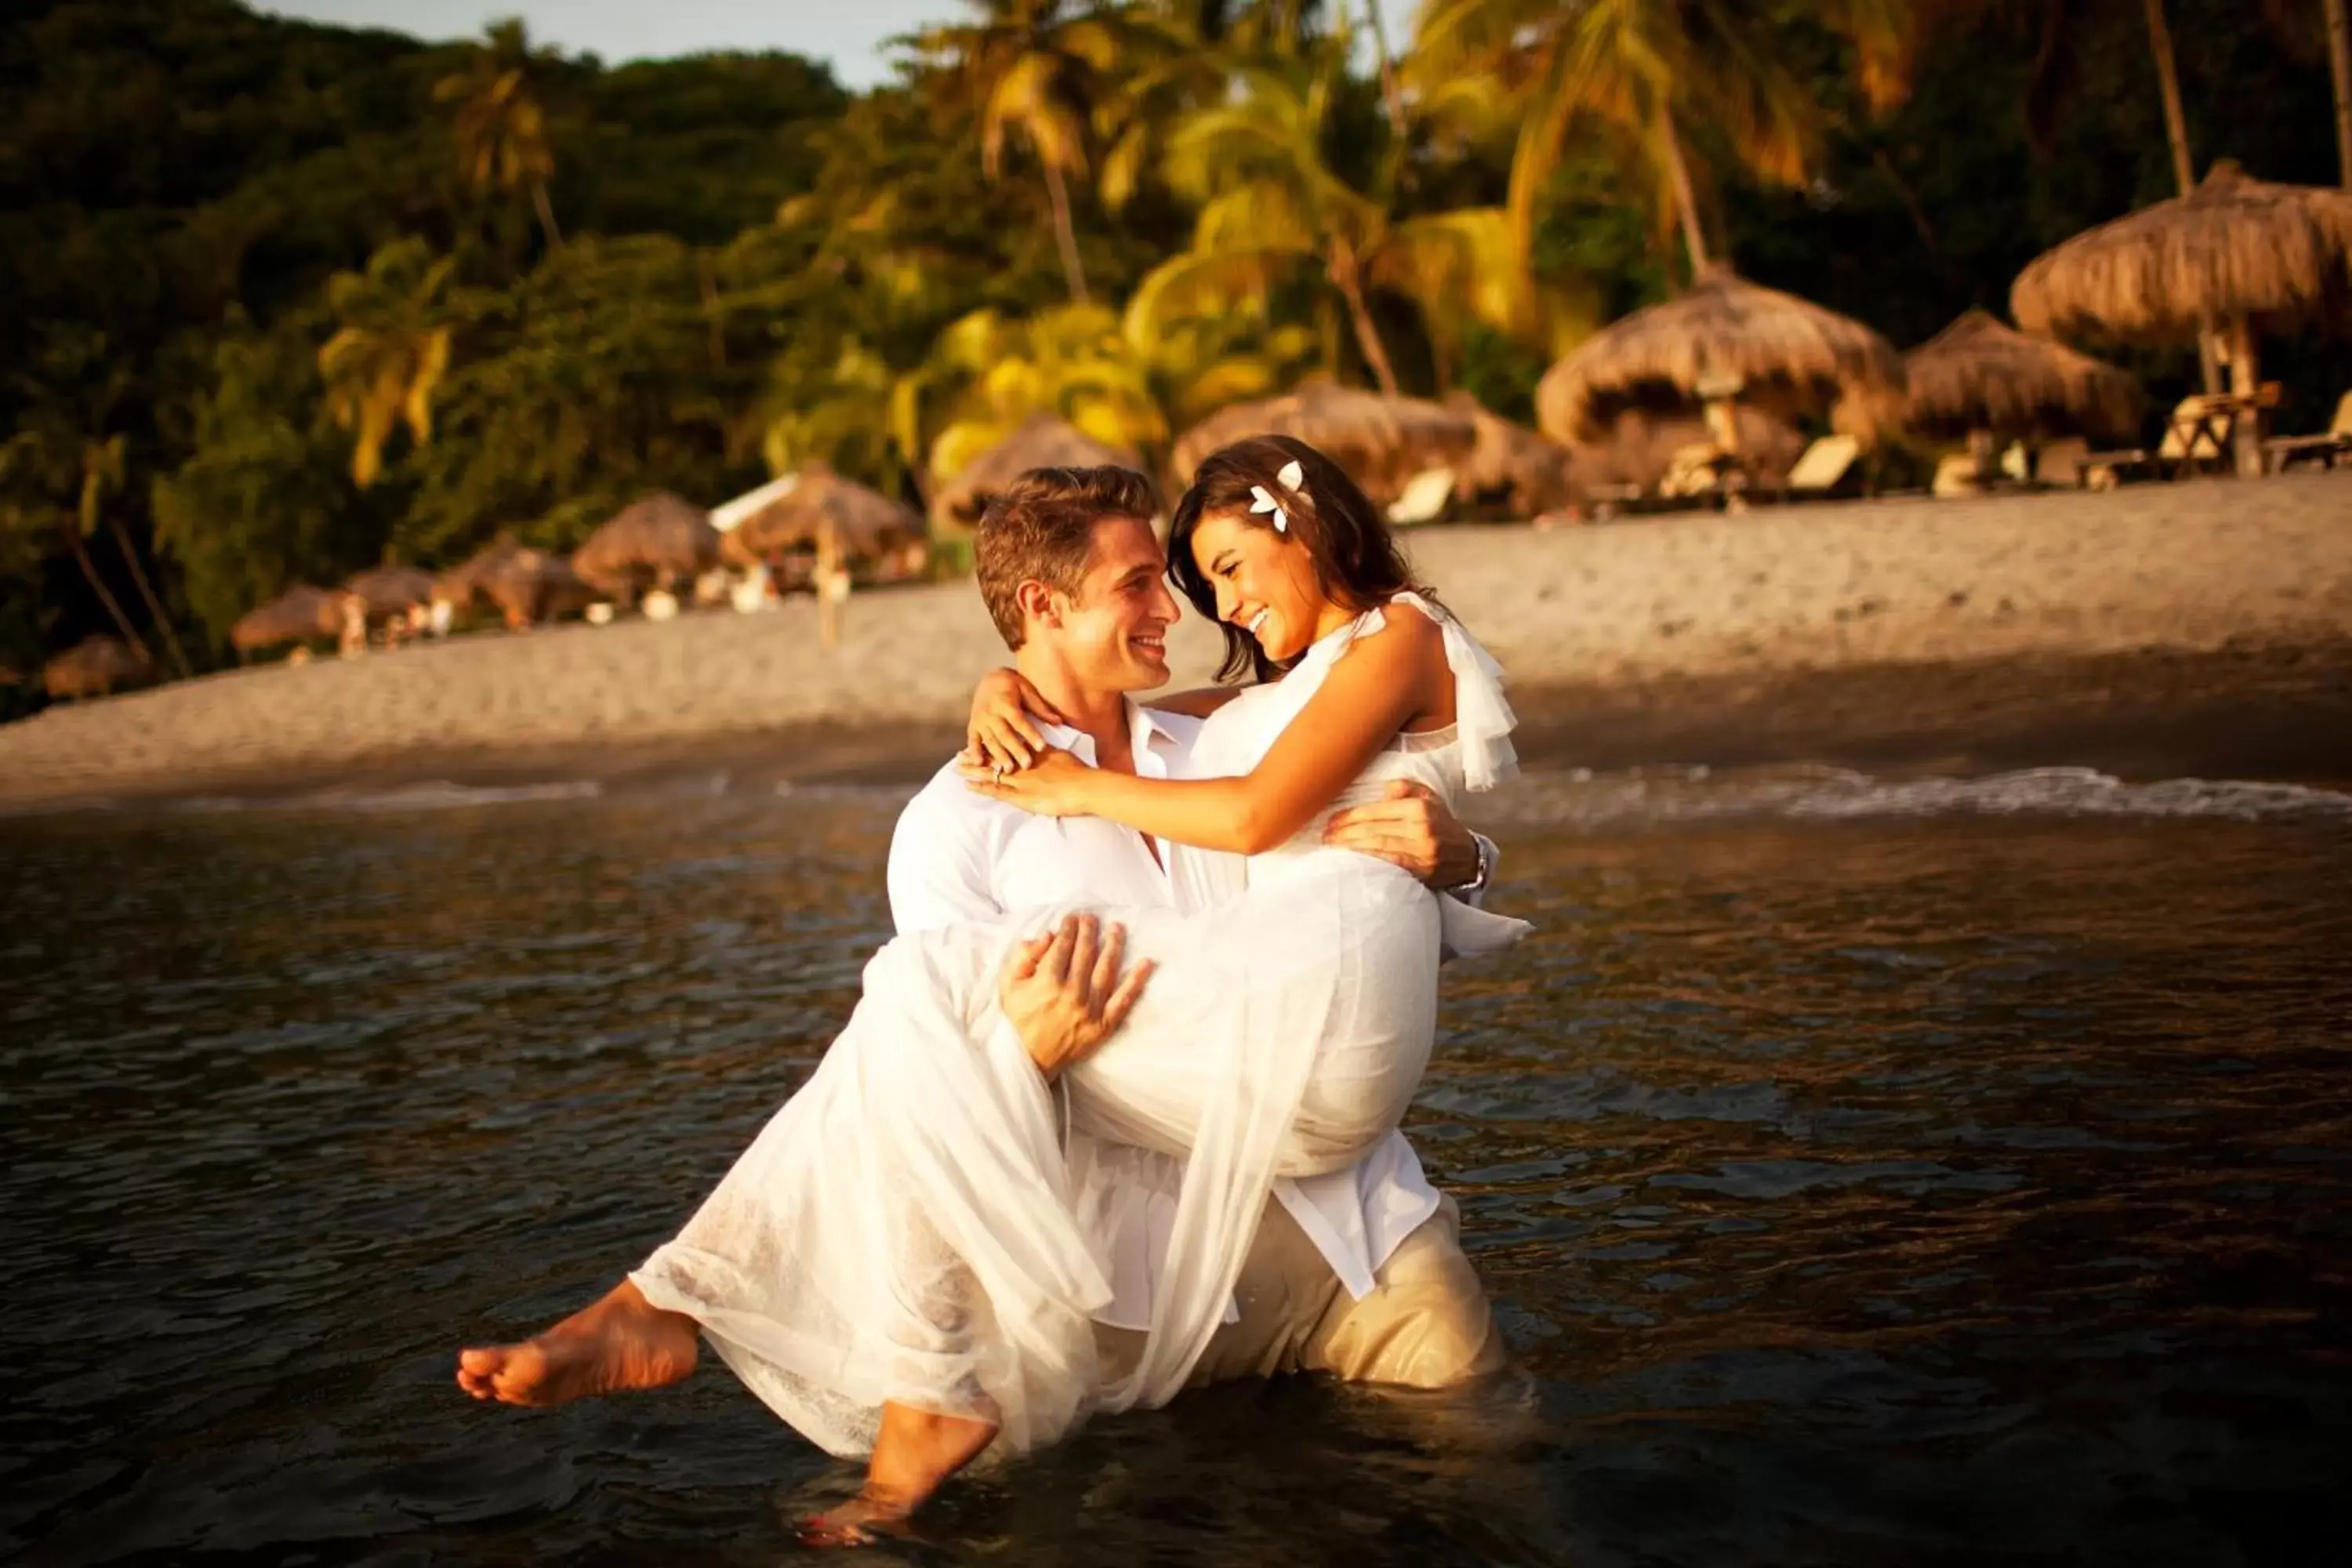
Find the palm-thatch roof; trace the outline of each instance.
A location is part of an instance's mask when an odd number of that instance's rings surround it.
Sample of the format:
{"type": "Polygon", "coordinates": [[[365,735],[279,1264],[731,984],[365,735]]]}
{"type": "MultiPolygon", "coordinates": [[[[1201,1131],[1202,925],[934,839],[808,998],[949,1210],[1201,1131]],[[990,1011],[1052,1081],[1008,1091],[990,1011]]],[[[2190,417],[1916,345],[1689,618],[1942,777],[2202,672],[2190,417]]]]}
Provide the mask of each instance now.
{"type": "Polygon", "coordinates": [[[345,581],[345,590],[360,597],[370,618],[380,619],[404,615],[413,608],[430,604],[435,595],[435,580],[431,574],[416,568],[387,566],[360,572],[345,581]]]}
{"type": "Polygon", "coordinates": [[[1349,474],[1375,504],[1384,508],[1396,500],[1417,473],[1443,468],[1465,475],[1479,447],[1478,425],[1467,411],[1416,398],[1392,397],[1317,379],[1276,397],[1229,405],[1192,426],[1177,440],[1171,452],[1171,477],[1178,486],[1188,485],[1202,462],[1216,450],[1244,438],[1267,435],[1286,435],[1321,449],[1349,474]]]}
{"type": "Polygon", "coordinates": [[[1706,268],[1681,297],[1636,311],[1597,333],[1547,372],[1537,392],[1538,424],[1554,439],[1570,443],[1602,439],[1621,409],[1638,406],[1664,416],[1689,410],[1716,386],[1738,386],[1738,399],[1786,418],[1829,412],[1842,428],[1870,440],[1899,416],[1904,378],[1901,359],[1890,342],[1864,324],[1784,292],[1757,285],[1719,264],[1706,268]]]}
{"type": "Polygon", "coordinates": [[[722,525],[722,557],[739,566],[771,560],[793,550],[815,548],[823,530],[830,524],[845,559],[872,562],[926,537],[922,517],[898,500],[843,477],[824,462],[812,462],[712,513],[714,523],[722,525]]]}
{"type": "Polygon", "coordinates": [[[509,544],[474,575],[470,585],[499,607],[509,626],[520,626],[575,613],[605,595],[605,591],[579,574],[572,561],[550,552],[509,544]]]}
{"type": "Polygon", "coordinates": [[[1981,429],[2007,435],[2080,434],[2105,439],[2126,440],[2137,428],[2142,400],[2137,382],[2128,373],[2046,339],[2021,333],[1984,310],[1971,309],[1927,342],[1905,354],[1908,387],[1906,421],[1915,429],[1948,438],[1981,429]]]}
{"type": "Polygon", "coordinates": [[[572,564],[582,579],[617,596],[627,597],[653,586],[672,587],[694,579],[719,563],[720,538],[705,511],[670,492],[658,492],[634,502],[598,528],[572,555],[572,564]]]}
{"type": "Polygon", "coordinates": [[[240,618],[230,629],[230,644],[242,654],[283,644],[339,636],[343,624],[343,594],[307,585],[295,585],[240,618]]]}
{"type": "Polygon", "coordinates": [[[931,505],[932,521],[969,528],[976,526],[990,499],[1011,481],[1034,468],[1119,466],[1142,470],[1137,454],[1102,443],[1053,414],[1034,413],[1006,438],[969,463],[935,494],[931,505]]]}
{"type": "Polygon", "coordinates": [[[147,660],[113,637],[94,635],[49,660],[43,669],[44,689],[54,699],[78,699],[108,694],[117,686],[142,682],[152,678],[154,671],[147,660]]]}
{"type": "Polygon", "coordinates": [[[1569,448],[1538,433],[1496,416],[1464,393],[1449,400],[1449,405],[1470,414],[1478,437],[1466,471],[1460,476],[1464,488],[1480,500],[1500,501],[1514,518],[1530,519],[1575,505],[1581,498],[1575,481],[1573,455],[1569,448]]]}
{"type": "Polygon", "coordinates": [[[2011,288],[2011,313],[2027,331],[2129,341],[2174,342],[2191,340],[2210,322],[2244,319],[2263,331],[2314,320],[2341,323],[2352,310],[2352,191],[2269,183],[2250,177],[2225,159],[2191,192],[2078,234],[2027,265],[2011,288]]]}
{"type": "MultiPolygon", "coordinates": [[[[1601,437],[1570,447],[1576,484],[1587,493],[1624,485],[1645,494],[1654,492],[1672,468],[1675,455],[1686,447],[1713,442],[1714,436],[1704,418],[1695,412],[1661,417],[1635,407],[1620,411],[1601,437]]],[[[1809,443],[1793,426],[1762,410],[1741,405],[1732,410],[1741,458],[1751,478],[1769,487],[1783,483],[1809,443]]]]}
{"type": "Polygon", "coordinates": [[[467,610],[486,575],[523,548],[510,534],[502,532],[492,542],[457,567],[446,569],[436,576],[434,592],[436,598],[448,601],[460,612],[467,610]]]}

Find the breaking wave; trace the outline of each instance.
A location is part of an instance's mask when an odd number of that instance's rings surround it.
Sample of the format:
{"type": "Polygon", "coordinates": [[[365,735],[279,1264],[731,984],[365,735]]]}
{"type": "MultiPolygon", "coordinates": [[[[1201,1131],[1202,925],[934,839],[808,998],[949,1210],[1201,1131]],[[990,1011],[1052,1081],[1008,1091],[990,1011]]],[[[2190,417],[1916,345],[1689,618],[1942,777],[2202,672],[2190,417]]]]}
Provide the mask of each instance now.
{"type": "Polygon", "coordinates": [[[2133,784],[2086,767],[2045,767],[1976,776],[1886,780],[1843,769],[1799,765],[1721,771],[1706,768],[1642,769],[1599,774],[1584,769],[1528,773],[1496,799],[1496,810],[1478,814],[1509,820],[1576,826],[1776,817],[1807,822],[1961,816],[2227,819],[2234,821],[2352,821],[2352,793],[2289,784],[2189,778],[2133,784]]]}

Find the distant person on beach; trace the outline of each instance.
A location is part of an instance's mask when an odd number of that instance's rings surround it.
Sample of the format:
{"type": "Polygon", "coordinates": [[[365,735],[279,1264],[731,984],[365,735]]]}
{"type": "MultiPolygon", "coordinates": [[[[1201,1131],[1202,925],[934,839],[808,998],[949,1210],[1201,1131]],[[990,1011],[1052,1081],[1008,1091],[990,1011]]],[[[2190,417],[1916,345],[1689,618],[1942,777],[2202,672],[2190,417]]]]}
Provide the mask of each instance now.
{"type": "Polygon", "coordinates": [[[1213,456],[1177,510],[1168,560],[1151,533],[1149,482],[1121,468],[1034,471],[993,502],[975,541],[981,589],[1016,662],[976,699],[972,750],[910,802],[893,838],[888,885],[899,938],[878,953],[852,1025],[681,1234],[604,1300],[529,1342],[463,1352],[457,1381],[476,1396],[530,1405],[678,1381],[694,1367],[699,1330],[761,1398],[831,1452],[870,1456],[866,1492],[825,1522],[840,1537],[906,1513],[991,1444],[1013,1452],[1053,1440],[1092,1410],[1162,1403],[1188,1383],[1307,1369],[1367,1381],[1443,1387],[1494,1368],[1504,1352],[1447,1200],[1433,1191],[1396,1125],[1428,1059],[1441,940],[1465,952],[1507,946],[1526,929],[1430,890],[1484,891],[1494,854],[1454,819],[1450,802],[1509,770],[1511,717],[1492,660],[1412,581],[1378,515],[1340,468],[1303,443],[1267,437],[1213,456]],[[1198,607],[1225,622],[1233,671],[1254,668],[1262,683],[1139,706],[1129,695],[1165,683],[1171,572],[1198,607]],[[1129,937],[1146,961],[1121,971],[1129,937]]]}

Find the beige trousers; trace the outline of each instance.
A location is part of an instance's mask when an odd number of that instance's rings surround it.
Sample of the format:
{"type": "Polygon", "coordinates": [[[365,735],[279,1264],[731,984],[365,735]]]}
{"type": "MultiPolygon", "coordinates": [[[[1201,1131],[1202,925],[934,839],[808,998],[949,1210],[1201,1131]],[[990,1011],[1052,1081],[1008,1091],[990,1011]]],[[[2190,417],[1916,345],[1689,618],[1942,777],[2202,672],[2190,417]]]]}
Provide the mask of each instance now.
{"type": "MultiPolygon", "coordinates": [[[[1326,1260],[1278,1201],[1270,1201],[1236,1287],[1240,1319],[1219,1329],[1189,1380],[1191,1387],[1241,1378],[1319,1371],[1349,1382],[1398,1384],[1426,1389],[1447,1387],[1502,1366],[1507,1353],[1482,1286],[1459,1242],[1459,1206],[1447,1194],[1436,1213],[1406,1238],[1375,1276],[1375,1289],[1360,1300],[1351,1299],[1326,1260]]],[[[1106,1378],[1123,1375],[1142,1349],[1143,1333],[1097,1324],[1095,1333],[1106,1378]]]]}

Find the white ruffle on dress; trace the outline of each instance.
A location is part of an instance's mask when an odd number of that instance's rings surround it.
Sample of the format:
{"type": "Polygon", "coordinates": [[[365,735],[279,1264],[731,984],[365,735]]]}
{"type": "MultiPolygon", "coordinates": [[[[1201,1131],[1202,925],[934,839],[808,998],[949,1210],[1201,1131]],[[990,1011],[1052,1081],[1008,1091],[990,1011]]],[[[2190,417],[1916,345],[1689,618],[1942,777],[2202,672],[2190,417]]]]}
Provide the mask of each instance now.
{"type": "MultiPolygon", "coordinates": [[[[1386,861],[1322,847],[1320,817],[1285,846],[1249,858],[1177,847],[1171,876],[1192,879],[1196,910],[1094,908],[1128,926],[1129,960],[1150,956],[1158,970],[1118,1037],[1065,1077],[1066,1102],[1058,1104],[997,1008],[997,981],[1013,943],[1070,911],[1063,907],[894,939],[866,966],[864,998],[813,1076],[781,1109],[687,1226],[632,1276],[654,1305],[688,1314],[751,1389],[811,1440],[845,1458],[869,1451],[884,1401],[1000,1423],[999,1447],[1016,1452],[1053,1441],[1092,1411],[1160,1404],[1179,1391],[1221,1321],[1274,1179],[1348,1168],[1398,1124],[1417,1088],[1433,1039],[1440,942],[1465,953],[1507,946],[1528,928],[1437,897],[1386,861]],[[1062,1143],[1064,1110],[1071,1127],[1104,1140],[1184,1156],[1185,1174],[1144,1352],[1133,1373],[1112,1384],[1100,1377],[1091,1318],[1111,1297],[1106,1267],[1076,1216],[1062,1143]]],[[[1244,692],[1205,724],[1194,754],[1200,774],[1240,774],[1253,768],[1353,644],[1402,604],[1438,621],[1455,682],[1457,723],[1439,734],[1400,736],[1333,806],[1374,797],[1400,777],[1425,783],[1451,805],[1515,766],[1499,668],[1450,616],[1410,595],[1318,641],[1282,680],[1244,692]]]]}

